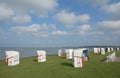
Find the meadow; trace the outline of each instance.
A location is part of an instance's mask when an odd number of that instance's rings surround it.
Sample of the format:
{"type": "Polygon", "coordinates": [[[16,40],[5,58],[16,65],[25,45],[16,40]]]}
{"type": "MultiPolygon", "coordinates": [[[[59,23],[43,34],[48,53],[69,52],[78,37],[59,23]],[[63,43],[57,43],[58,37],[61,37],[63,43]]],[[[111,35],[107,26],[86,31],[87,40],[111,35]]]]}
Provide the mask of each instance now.
{"type": "MultiPolygon", "coordinates": [[[[108,54],[112,54],[110,53],[106,53],[105,55],[95,54],[92,52],[89,53],[90,58],[88,62],[87,60],[85,63],[85,66],[82,68],[74,68],[72,65],[72,60],[68,60],[63,56],[64,57],[59,57],[56,55],[51,55],[47,56],[47,61],[44,63],[39,63],[36,61],[36,57],[25,58],[21,58],[20,60],[20,64],[15,66],[10,67],[5,64],[4,60],[0,60],[0,78],[120,78],[120,62],[112,62],[106,63],[102,61],[108,54]]],[[[120,51],[119,51],[115,53],[117,54],[116,55],[120,57],[120,51]]]]}

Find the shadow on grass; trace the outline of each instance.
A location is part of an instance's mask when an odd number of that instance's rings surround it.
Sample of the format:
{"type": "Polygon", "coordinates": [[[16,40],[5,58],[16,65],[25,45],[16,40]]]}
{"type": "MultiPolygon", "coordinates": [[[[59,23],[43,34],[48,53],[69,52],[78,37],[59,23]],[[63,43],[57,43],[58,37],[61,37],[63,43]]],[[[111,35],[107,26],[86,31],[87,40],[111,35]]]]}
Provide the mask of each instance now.
{"type": "Polygon", "coordinates": [[[72,67],[74,66],[70,63],[64,62],[65,63],[61,63],[61,65],[72,67]]]}
{"type": "Polygon", "coordinates": [[[105,58],[100,61],[102,62],[106,62],[107,58],[105,58]]]}
{"type": "Polygon", "coordinates": [[[34,62],[37,62],[37,59],[33,59],[34,62]]]}
{"type": "Polygon", "coordinates": [[[63,59],[66,59],[66,57],[64,56],[60,57],[63,59]]]}

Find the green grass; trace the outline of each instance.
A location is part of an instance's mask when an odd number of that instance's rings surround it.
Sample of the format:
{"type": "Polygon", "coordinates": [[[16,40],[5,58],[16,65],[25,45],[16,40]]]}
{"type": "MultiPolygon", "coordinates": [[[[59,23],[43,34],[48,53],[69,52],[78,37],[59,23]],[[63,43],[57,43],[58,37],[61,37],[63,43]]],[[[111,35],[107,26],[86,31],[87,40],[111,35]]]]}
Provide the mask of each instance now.
{"type": "MultiPolygon", "coordinates": [[[[36,57],[26,58],[24,58],[20,59],[20,64],[16,66],[11,67],[7,66],[3,60],[0,60],[0,78],[120,78],[120,62],[112,63],[103,63],[102,60],[109,54],[111,53],[107,53],[106,55],[101,55],[92,53],[88,54],[90,55],[90,60],[87,62],[85,62],[85,67],[83,68],[74,68],[72,65],[71,60],[64,59],[66,58],[64,57],[59,57],[56,55],[47,56],[47,61],[44,63],[37,63],[39,62],[35,61],[36,57]]],[[[118,53],[117,51],[117,56],[120,56],[120,50],[118,53]]]]}

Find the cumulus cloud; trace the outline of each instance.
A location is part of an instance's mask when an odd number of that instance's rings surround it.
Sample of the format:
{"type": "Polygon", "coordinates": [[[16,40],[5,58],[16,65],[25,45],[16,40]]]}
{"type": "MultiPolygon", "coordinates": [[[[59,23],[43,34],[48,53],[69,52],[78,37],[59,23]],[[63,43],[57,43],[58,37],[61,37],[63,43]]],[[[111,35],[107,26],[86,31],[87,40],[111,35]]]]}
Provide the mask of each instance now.
{"type": "MultiPolygon", "coordinates": [[[[17,13],[23,13],[21,14],[25,13],[30,12],[38,14],[40,17],[46,17],[49,11],[55,10],[54,9],[57,7],[58,3],[57,5],[57,0],[17,0],[19,1],[13,0],[4,0],[4,3],[13,9],[15,9],[13,10],[17,13]]],[[[0,2],[3,2],[3,0],[0,0],[0,2]]]]}
{"type": "Polygon", "coordinates": [[[41,18],[42,17],[47,17],[49,12],[55,11],[53,10],[58,6],[57,1],[58,0],[18,0],[20,1],[12,0],[0,0],[0,21],[3,21],[1,22],[5,21],[11,17],[11,18],[13,21],[14,22],[19,24],[23,24],[31,22],[31,15],[37,14],[36,15],[41,18]]]}
{"type": "Polygon", "coordinates": [[[14,13],[14,11],[6,6],[4,3],[1,3],[0,6],[0,21],[3,21],[11,17],[14,13]]]}
{"type": "Polygon", "coordinates": [[[40,26],[40,30],[48,30],[49,28],[50,27],[46,24],[44,23],[40,26]]]}
{"type": "Polygon", "coordinates": [[[18,34],[31,34],[38,37],[46,37],[51,33],[47,32],[50,30],[54,30],[55,26],[56,27],[54,24],[50,24],[48,25],[44,23],[43,24],[39,25],[41,24],[34,24],[27,26],[17,26],[11,27],[10,31],[11,30],[13,32],[14,32],[18,34]]]}
{"type": "Polygon", "coordinates": [[[56,30],[57,29],[56,25],[52,24],[50,24],[50,28],[54,30],[56,30]]]}
{"type": "Polygon", "coordinates": [[[50,33],[52,32],[47,32],[50,30],[56,30],[56,28],[57,30],[56,25],[52,24],[48,25],[44,23],[45,24],[40,25],[39,30],[41,30],[33,33],[31,34],[37,37],[47,37],[52,34],[50,33]],[[47,31],[46,32],[46,30],[47,30],[47,31]]]}
{"type": "Polygon", "coordinates": [[[80,35],[84,35],[91,29],[90,25],[86,24],[83,25],[78,27],[78,32],[79,30],[80,35]]]}
{"type": "Polygon", "coordinates": [[[115,33],[119,33],[120,29],[120,20],[114,21],[115,20],[111,21],[106,21],[98,22],[99,29],[102,31],[107,32],[115,33]]]}
{"type": "Polygon", "coordinates": [[[58,21],[67,27],[72,27],[73,25],[74,24],[78,22],[80,22],[84,23],[89,21],[90,17],[88,14],[78,15],[78,16],[71,12],[72,13],[67,12],[66,10],[62,10],[62,11],[56,14],[55,17],[58,21]]]}
{"type": "Polygon", "coordinates": [[[90,30],[90,25],[86,24],[83,25],[79,27],[81,31],[82,30],[85,31],[90,30]]]}
{"type": "Polygon", "coordinates": [[[54,31],[53,30],[52,35],[65,35],[69,34],[65,31],[64,31],[56,30],[58,31],[54,31]]]}
{"type": "Polygon", "coordinates": [[[83,22],[81,23],[85,23],[89,21],[90,20],[90,16],[88,14],[85,14],[77,16],[76,20],[77,18],[77,21],[83,22]]]}
{"type": "Polygon", "coordinates": [[[120,2],[116,3],[105,5],[102,7],[103,10],[109,13],[116,14],[120,13],[120,7],[119,9],[120,5],[120,2]]]}
{"type": "Polygon", "coordinates": [[[120,5],[120,2],[116,2],[118,3],[108,4],[107,4],[101,7],[101,9],[107,13],[112,14],[112,18],[114,19],[118,19],[116,20],[120,19],[120,7],[119,9],[120,5]]]}
{"type": "Polygon", "coordinates": [[[120,20],[116,20],[118,21],[103,21],[98,23],[101,28],[108,30],[120,30],[120,20]]]}
{"type": "Polygon", "coordinates": [[[27,27],[28,26],[20,26],[12,27],[11,30],[12,31],[18,34],[25,33],[31,33],[38,32],[40,27],[40,25],[36,24],[34,24],[27,27]]]}
{"type": "Polygon", "coordinates": [[[15,23],[22,24],[26,23],[31,22],[31,16],[27,15],[15,15],[17,16],[13,17],[13,20],[15,23]]]}

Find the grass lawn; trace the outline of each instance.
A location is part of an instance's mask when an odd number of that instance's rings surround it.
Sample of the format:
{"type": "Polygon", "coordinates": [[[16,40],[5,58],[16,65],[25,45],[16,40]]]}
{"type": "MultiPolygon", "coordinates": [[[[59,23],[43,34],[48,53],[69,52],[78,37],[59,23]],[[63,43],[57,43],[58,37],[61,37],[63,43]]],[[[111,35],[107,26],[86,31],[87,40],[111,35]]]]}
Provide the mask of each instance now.
{"type": "MultiPolygon", "coordinates": [[[[20,64],[16,66],[11,67],[7,66],[3,60],[0,60],[0,78],[120,78],[120,62],[112,63],[106,63],[100,62],[109,54],[111,53],[106,53],[106,55],[102,55],[91,53],[89,53],[90,57],[90,60],[86,62],[85,63],[85,67],[81,68],[74,68],[72,65],[72,60],[68,60],[64,58],[66,57],[58,57],[57,55],[53,55],[47,56],[47,61],[44,63],[39,63],[35,60],[36,58],[37,57],[25,58],[20,59],[20,64]]],[[[120,57],[120,51],[115,54],[118,54],[116,55],[120,57]]]]}

